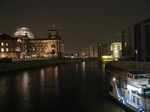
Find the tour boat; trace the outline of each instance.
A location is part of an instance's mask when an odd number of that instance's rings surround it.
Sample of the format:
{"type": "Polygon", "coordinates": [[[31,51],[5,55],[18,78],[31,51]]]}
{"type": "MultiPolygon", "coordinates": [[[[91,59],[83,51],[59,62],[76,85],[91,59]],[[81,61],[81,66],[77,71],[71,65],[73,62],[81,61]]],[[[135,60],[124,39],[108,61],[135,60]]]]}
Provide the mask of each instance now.
{"type": "Polygon", "coordinates": [[[109,93],[111,97],[112,98],[116,100],[118,102],[125,107],[126,107],[131,110],[137,112],[150,112],[150,85],[149,74],[143,73],[145,72],[137,71],[127,72],[127,78],[125,79],[118,79],[118,80],[114,78],[110,83],[109,93]]]}

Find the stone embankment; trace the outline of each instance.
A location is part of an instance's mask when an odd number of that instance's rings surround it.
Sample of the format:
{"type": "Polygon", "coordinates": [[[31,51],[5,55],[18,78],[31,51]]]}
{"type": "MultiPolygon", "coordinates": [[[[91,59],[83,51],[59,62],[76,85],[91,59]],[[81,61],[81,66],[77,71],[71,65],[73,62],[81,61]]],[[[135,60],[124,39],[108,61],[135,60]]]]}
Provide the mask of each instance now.
{"type": "Polygon", "coordinates": [[[50,59],[48,60],[40,60],[26,61],[18,61],[12,62],[0,63],[0,72],[6,72],[16,70],[25,69],[35,67],[46,66],[58,64],[63,64],[67,63],[80,62],[86,61],[88,60],[80,59],[50,59]]]}
{"type": "Polygon", "coordinates": [[[127,75],[127,71],[125,69],[113,66],[109,63],[106,63],[105,68],[106,72],[107,72],[114,76],[115,77],[121,78],[125,79],[127,75]]]}
{"type": "Polygon", "coordinates": [[[150,62],[144,62],[130,61],[110,61],[112,62],[108,62],[105,67],[107,72],[111,73],[111,74],[121,78],[125,78],[127,74],[127,72],[134,71],[145,71],[146,73],[150,73],[150,62]]]}

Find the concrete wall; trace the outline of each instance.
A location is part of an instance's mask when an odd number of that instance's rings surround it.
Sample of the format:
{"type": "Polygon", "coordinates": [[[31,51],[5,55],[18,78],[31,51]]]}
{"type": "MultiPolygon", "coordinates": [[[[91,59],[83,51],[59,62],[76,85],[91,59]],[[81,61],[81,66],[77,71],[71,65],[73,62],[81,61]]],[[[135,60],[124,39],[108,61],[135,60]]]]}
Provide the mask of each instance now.
{"type": "Polygon", "coordinates": [[[127,71],[133,70],[140,71],[147,71],[145,72],[150,73],[150,62],[143,62],[129,61],[113,61],[109,63],[111,64],[110,65],[118,68],[122,68],[126,70],[127,71]]]}
{"type": "Polygon", "coordinates": [[[0,63],[0,72],[4,72],[16,70],[29,68],[43,66],[53,65],[58,64],[68,63],[77,62],[81,62],[85,60],[81,59],[65,59],[67,60],[64,59],[62,60],[45,60],[31,61],[26,61],[14,62],[4,63],[0,63]]]}

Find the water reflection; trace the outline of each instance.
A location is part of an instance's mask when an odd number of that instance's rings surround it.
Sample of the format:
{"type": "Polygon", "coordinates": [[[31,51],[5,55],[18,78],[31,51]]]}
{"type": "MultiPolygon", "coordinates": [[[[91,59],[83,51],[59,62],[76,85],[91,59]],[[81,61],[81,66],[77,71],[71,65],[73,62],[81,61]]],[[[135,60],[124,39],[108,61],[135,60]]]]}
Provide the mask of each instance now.
{"type": "Polygon", "coordinates": [[[78,69],[79,65],[77,63],[76,65],[76,71],[78,71],[78,69]]]}
{"type": "Polygon", "coordinates": [[[108,84],[107,83],[109,80],[109,75],[105,74],[104,66],[105,64],[100,63],[96,61],[92,61],[90,62],[74,63],[61,65],[29,69],[25,71],[14,71],[12,76],[10,73],[6,73],[6,76],[0,78],[0,110],[4,111],[31,112],[60,112],[67,111],[76,112],[80,111],[85,112],[123,112],[122,108],[110,101],[107,95],[108,84]]]}
{"type": "Polygon", "coordinates": [[[58,67],[57,66],[55,67],[54,78],[55,78],[54,81],[55,88],[58,93],[58,84],[59,86],[58,77],[58,67]]]}
{"type": "Polygon", "coordinates": [[[85,69],[86,65],[85,62],[82,62],[82,66],[81,64],[82,68],[82,74],[84,80],[86,77],[85,71],[86,67],[85,69]]]}
{"type": "MultiPolygon", "coordinates": [[[[30,106],[30,101],[29,103],[30,97],[30,90],[29,86],[30,88],[29,82],[30,84],[30,78],[28,72],[24,72],[22,75],[18,75],[17,78],[23,78],[19,80],[22,80],[19,82],[22,82],[21,86],[20,84],[21,88],[19,89],[18,87],[18,90],[22,90],[21,92],[22,98],[23,98],[21,102],[20,101],[21,105],[19,105],[23,107],[21,108],[29,108],[30,106]]],[[[17,85],[19,86],[19,84],[17,85]]]]}
{"type": "Polygon", "coordinates": [[[104,81],[105,79],[105,64],[108,62],[103,62],[102,64],[101,62],[102,68],[102,77],[104,81]]]}
{"type": "Polygon", "coordinates": [[[41,92],[44,92],[44,86],[45,76],[44,69],[41,69],[40,74],[40,82],[41,92]]]}

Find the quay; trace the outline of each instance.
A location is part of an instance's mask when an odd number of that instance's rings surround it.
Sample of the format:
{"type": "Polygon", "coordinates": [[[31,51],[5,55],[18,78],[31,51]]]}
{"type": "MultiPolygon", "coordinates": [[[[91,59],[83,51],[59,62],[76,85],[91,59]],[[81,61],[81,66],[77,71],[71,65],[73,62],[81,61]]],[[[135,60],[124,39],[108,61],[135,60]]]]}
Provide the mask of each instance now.
{"type": "Polygon", "coordinates": [[[80,62],[92,60],[91,59],[75,58],[73,59],[12,59],[12,61],[10,62],[1,62],[0,65],[0,73],[2,72],[6,72],[16,70],[25,69],[35,67],[46,66],[58,64],[72,63],[76,62],[80,62]]]}
{"type": "Polygon", "coordinates": [[[146,73],[150,73],[150,62],[144,62],[130,61],[111,61],[107,63],[106,62],[105,69],[105,70],[111,74],[120,78],[126,78],[126,76],[127,72],[132,71],[145,71],[146,73]]]}

